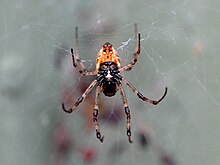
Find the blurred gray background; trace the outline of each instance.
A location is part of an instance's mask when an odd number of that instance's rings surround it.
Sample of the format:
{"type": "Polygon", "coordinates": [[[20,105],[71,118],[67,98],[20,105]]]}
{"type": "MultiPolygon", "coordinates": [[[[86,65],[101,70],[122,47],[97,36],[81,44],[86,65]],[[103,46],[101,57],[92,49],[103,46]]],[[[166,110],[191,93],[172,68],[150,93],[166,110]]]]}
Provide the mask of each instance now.
{"type": "Polygon", "coordinates": [[[220,38],[220,9],[220,1],[216,0],[153,1],[133,1],[129,0],[115,1],[85,1],[81,0],[45,1],[21,0],[11,1],[1,0],[0,5],[0,106],[0,165],[30,165],[95,164],[99,165],[108,164],[132,164],[199,165],[220,165],[220,159],[220,66],[220,38]],[[104,115],[100,119],[101,133],[106,136],[103,145],[95,138],[95,130],[91,121],[94,101],[94,92],[80,105],[79,109],[70,115],[64,113],[61,109],[61,102],[65,102],[67,106],[71,106],[84,90],[79,90],[80,85],[84,89],[93,79],[82,78],[72,67],[69,51],[74,45],[75,26],[79,26],[80,55],[89,69],[94,70],[97,53],[106,40],[111,42],[118,51],[123,66],[130,62],[135,48],[135,42],[133,24],[138,22],[138,30],[141,34],[141,54],[138,62],[133,70],[124,74],[125,78],[145,95],[153,99],[158,99],[163,93],[166,85],[168,89],[168,95],[159,105],[153,106],[139,100],[129,89],[125,87],[132,118],[132,132],[133,144],[128,143],[126,135],[124,113],[115,113],[115,109],[122,110],[121,100],[118,94],[112,98],[101,97],[104,115]],[[147,144],[140,140],[140,134],[144,134],[147,139],[147,144]]]}

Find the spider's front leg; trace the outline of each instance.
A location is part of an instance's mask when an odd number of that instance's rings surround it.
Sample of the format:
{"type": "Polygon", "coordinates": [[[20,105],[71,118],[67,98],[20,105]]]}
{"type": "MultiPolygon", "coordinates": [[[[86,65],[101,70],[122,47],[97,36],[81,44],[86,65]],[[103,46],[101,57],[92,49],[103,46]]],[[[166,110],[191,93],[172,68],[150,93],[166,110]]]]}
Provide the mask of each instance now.
{"type": "Polygon", "coordinates": [[[148,102],[154,105],[156,105],[160,103],[165,97],[167,93],[168,88],[166,87],[165,86],[165,91],[162,97],[158,100],[153,100],[146,97],[141,94],[133,85],[129,83],[126,79],[122,78],[122,82],[124,82],[137,96],[144,101],[148,102]]]}
{"type": "Polygon", "coordinates": [[[88,94],[93,88],[96,84],[97,82],[96,78],[89,86],[82,95],[82,96],[78,98],[78,99],[75,103],[73,107],[69,109],[66,109],[64,103],[62,103],[62,108],[65,112],[70,113],[72,113],[75,108],[83,101],[88,94]]]}
{"type": "Polygon", "coordinates": [[[125,111],[125,113],[127,116],[127,126],[126,124],[127,130],[127,134],[129,142],[132,143],[131,136],[131,128],[130,124],[131,125],[130,123],[131,117],[129,108],[127,103],[127,99],[123,88],[121,84],[120,84],[119,88],[121,97],[123,102],[123,107],[125,111]]]}
{"type": "Polygon", "coordinates": [[[99,100],[99,96],[101,91],[101,87],[99,85],[96,90],[95,104],[93,114],[93,120],[95,124],[96,134],[97,137],[102,143],[104,139],[104,136],[101,136],[101,135],[98,122],[98,116],[99,106],[98,108],[99,100]]]}

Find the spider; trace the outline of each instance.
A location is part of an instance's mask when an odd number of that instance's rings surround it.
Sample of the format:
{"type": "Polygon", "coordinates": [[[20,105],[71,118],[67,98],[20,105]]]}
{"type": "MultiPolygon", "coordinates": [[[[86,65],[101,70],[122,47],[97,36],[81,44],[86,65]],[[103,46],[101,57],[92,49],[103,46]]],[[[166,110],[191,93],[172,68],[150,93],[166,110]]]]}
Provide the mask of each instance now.
{"type": "Polygon", "coordinates": [[[136,48],[131,62],[125,66],[122,67],[120,64],[120,60],[117,52],[109,42],[106,42],[98,53],[96,61],[96,67],[95,71],[89,71],[87,70],[79,56],[78,26],[75,29],[75,36],[76,44],[75,55],[72,47],[71,50],[73,67],[76,67],[81,75],[85,76],[89,76],[96,75],[96,77],[82,95],[78,99],[72,107],[71,109],[66,109],[63,102],[62,105],[62,109],[68,113],[72,113],[75,108],[80,104],[94,87],[97,86],[96,91],[95,102],[93,114],[93,120],[95,125],[96,135],[99,140],[103,143],[104,136],[101,135],[98,122],[99,102],[99,96],[102,91],[105,96],[111,97],[115,95],[119,90],[123,104],[123,108],[127,117],[126,124],[128,141],[132,144],[131,133],[131,126],[130,122],[131,118],[130,111],[128,105],[126,96],[123,88],[122,83],[126,84],[140,99],[149,103],[156,105],[163,100],[167,93],[167,87],[165,87],[165,91],[163,95],[160,99],[156,101],[148,98],[144,96],[130,83],[119,73],[126,71],[130,71],[136,63],[140,52],[140,33],[137,32],[137,24],[134,24],[135,37],[136,41],[136,48]]]}

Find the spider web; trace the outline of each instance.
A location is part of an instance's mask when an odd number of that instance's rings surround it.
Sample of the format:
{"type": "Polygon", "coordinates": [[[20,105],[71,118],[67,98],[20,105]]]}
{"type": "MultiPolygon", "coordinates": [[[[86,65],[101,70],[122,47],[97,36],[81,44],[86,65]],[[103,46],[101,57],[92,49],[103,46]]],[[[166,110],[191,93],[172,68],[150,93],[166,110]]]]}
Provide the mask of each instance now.
{"type": "Polygon", "coordinates": [[[0,4],[0,18],[1,22],[0,29],[1,67],[0,98],[1,107],[0,124],[0,164],[8,165],[69,164],[149,164],[154,165],[159,164],[172,165],[176,164],[201,165],[220,165],[220,137],[219,130],[220,102],[219,45],[219,27],[220,5],[217,0],[173,1],[112,1],[107,3],[102,1],[91,1],[86,2],[78,1],[51,1],[37,2],[24,0],[10,1],[2,0],[0,4]],[[71,106],[95,77],[85,78],[79,75],[72,66],[71,58],[69,51],[71,47],[75,48],[74,41],[75,26],[79,26],[79,51],[85,65],[91,70],[95,69],[96,55],[105,41],[111,42],[117,50],[121,59],[121,64],[125,65],[131,61],[135,48],[134,23],[138,23],[138,30],[141,34],[141,53],[137,63],[132,70],[122,75],[130,82],[144,95],[153,99],[160,99],[167,85],[168,93],[164,100],[157,106],[150,105],[140,100],[124,85],[129,107],[131,111],[131,123],[133,144],[129,144],[126,136],[125,115],[122,109],[122,102],[119,94],[111,98],[100,96],[100,113],[99,122],[101,133],[105,136],[104,143],[100,143],[95,136],[95,131],[92,120],[92,113],[94,102],[94,89],[81,105],[70,116],[61,110],[61,101],[65,102],[66,106],[71,106]]]}

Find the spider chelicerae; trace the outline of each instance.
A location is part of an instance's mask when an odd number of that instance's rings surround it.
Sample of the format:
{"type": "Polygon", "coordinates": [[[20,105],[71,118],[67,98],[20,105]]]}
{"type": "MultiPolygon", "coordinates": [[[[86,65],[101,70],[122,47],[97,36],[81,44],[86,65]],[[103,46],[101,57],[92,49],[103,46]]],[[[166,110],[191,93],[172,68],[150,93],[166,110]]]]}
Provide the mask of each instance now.
{"type": "Polygon", "coordinates": [[[127,125],[126,123],[127,130],[127,134],[129,142],[132,143],[131,134],[131,125],[130,123],[131,117],[125,93],[123,88],[122,83],[126,84],[139,98],[151,104],[156,105],[163,100],[167,93],[167,87],[165,87],[165,91],[162,97],[158,100],[153,100],[148,98],[144,96],[131,84],[123,77],[120,73],[124,71],[130,71],[136,63],[140,52],[140,33],[137,32],[137,24],[134,24],[135,35],[136,43],[136,48],[131,62],[125,66],[122,67],[120,64],[120,60],[117,52],[109,42],[106,42],[98,53],[96,61],[96,71],[89,71],[87,70],[79,56],[78,28],[77,26],[75,29],[75,33],[76,45],[75,54],[71,47],[72,60],[73,66],[77,68],[80,74],[84,76],[91,76],[96,75],[96,77],[82,95],[78,99],[75,103],[70,109],[66,109],[63,102],[62,107],[64,111],[68,113],[72,113],[75,108],[81,103],[93,88],[93,87],[97,86],[96,91],[95,102],[93,114],[93,120],[95,125],[96,133],[97,138],[102,142],[103,142],[104,137],[101,135],[98,122],[99,102],[99,96],[102,91],[105,96],[111,97],[115,95],[117,91],[119,91],[122,99],[123,105],[124,110],[127,117],[127,125]]]}

